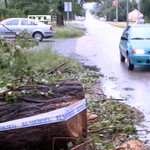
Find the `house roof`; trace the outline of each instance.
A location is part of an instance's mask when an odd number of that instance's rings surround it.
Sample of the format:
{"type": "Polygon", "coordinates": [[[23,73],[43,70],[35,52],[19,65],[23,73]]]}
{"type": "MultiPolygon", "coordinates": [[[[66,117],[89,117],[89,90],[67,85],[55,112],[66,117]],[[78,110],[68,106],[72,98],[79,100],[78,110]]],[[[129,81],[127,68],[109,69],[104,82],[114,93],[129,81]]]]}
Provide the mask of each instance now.
{"type": "Polygon", "coordinates": [[[128,14],[130,16],[134,15],[132,16],[137,17],[138,17],[139,13],[142,18],[143,14],[136,9],[135,9],[128,14]]]}

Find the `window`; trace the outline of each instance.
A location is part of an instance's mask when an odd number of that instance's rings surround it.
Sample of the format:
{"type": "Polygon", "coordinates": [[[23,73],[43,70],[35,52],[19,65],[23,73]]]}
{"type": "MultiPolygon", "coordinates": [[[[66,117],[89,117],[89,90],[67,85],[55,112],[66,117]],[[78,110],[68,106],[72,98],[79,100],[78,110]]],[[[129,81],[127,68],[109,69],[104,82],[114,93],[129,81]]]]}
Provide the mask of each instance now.
{"type": "Polygon", "coordinates": [[[37,25],[37,22],[35,21],[31,21],[32,26],[33,25],[37,25]]]}
{"type": "Polygon", "coordinates": [[[28,25],[28,20],[21,20],[21,25],[28,25]]]}
{"type": "Polygon", "coordinates": [[[8,25],[18,25],[19,21],[19,19],[14,19],[12,20],[6,21],[5,24],[8,25]]]}
{"type": "Polygon", "coordinates": [[[38,24],[34,21],[30,20],[21,20],[21,25],[36,25],[38,24]]]}

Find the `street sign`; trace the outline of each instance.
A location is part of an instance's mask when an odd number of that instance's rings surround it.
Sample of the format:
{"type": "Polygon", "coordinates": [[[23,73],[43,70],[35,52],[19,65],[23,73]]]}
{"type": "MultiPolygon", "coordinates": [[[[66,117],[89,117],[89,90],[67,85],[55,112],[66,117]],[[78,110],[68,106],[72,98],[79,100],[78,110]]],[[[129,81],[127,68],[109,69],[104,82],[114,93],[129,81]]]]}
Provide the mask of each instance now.
{"type": "Polygon", "coordinates": [[[28,19],[34,19],[40,22],[48,24],[51,24],[51,15],[28,15],[28,19]]]}
{"type": "Polygon", "coordinates": [[[64,10],[66,11],[70,11],[71,13],[72,9],[72,3],[70,2],[64,2],[64,10]]]}
{"type": "Polygon", "coordinates": [[[69,23],[69,10],[71,13],[72,9],[72,2],[64,2],[64,11],[67,11],[67,15],[68,25],[69,23]]]}
{"type": "Polygon", "coordinates": [[[114,6],[116,6],[116,1],[113,1],[112,4],[114,6]]]}

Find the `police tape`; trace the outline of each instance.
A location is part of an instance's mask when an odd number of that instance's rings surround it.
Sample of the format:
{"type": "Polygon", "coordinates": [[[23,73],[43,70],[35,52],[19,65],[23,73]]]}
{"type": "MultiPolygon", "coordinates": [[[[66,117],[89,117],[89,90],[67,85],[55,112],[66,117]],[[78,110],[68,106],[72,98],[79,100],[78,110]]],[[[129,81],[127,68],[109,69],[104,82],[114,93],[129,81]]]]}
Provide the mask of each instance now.
{"type": "Polygon", "coordinates": [[[44,113],[37,115],[20,119],[15,120],[2,123],[0,123],[0,131],[10,130],[15,129],[24,128],[34,126],[45,124],[53,123],[58,122],[66,121],[70,118],[74,116],[82,111],[86,109],[86,104],[85,99],[82,99],[82,100],[75,103],[69,106],[59,109],[45,113],[44,113]]]}

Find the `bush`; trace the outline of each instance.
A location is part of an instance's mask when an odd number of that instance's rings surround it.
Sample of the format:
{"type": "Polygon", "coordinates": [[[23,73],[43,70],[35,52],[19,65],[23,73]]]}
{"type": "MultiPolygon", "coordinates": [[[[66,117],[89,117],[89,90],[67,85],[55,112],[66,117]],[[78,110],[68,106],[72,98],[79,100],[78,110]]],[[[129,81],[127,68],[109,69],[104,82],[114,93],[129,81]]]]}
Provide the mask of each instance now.
{"type": "MultiPolygon", "coordinates": [[[[22,11],[20,10],[14,9],[10,9],[2,8],[4,9],[0,9],[0,16],[3,15],[5,20],[7,18],[18,17],[24,17],[24,15],[22,11]]],[[[0,20],[2,19],[1,17],[0,20]]]]}
{"type": "Polygon", "coordinates": [[[71,38],[80,37],[84,35],[84,31],[82,29],[71,27],[55,27],[54,30],[54,38],[58,38],[62,39],[67,38],[71,38]]]}
{"type": "Polygon", "coordinates": [[[33,67],[32,68],[33,70],[37,70],[41,68],[41,69],[44,68],[45,70],[48,69],[56,67],[57,65],[66,60],[70,63],[66,64],[70,66],[70,68],[77,67],[81,67],[81,65],[76,61],[71,58],[67,57],[61,56],[56,52],[55,52],[50,48],[52,47],[43,47],[37,50],[25,50],[24,52],[26,55],[29,65],[33,67]]]}

